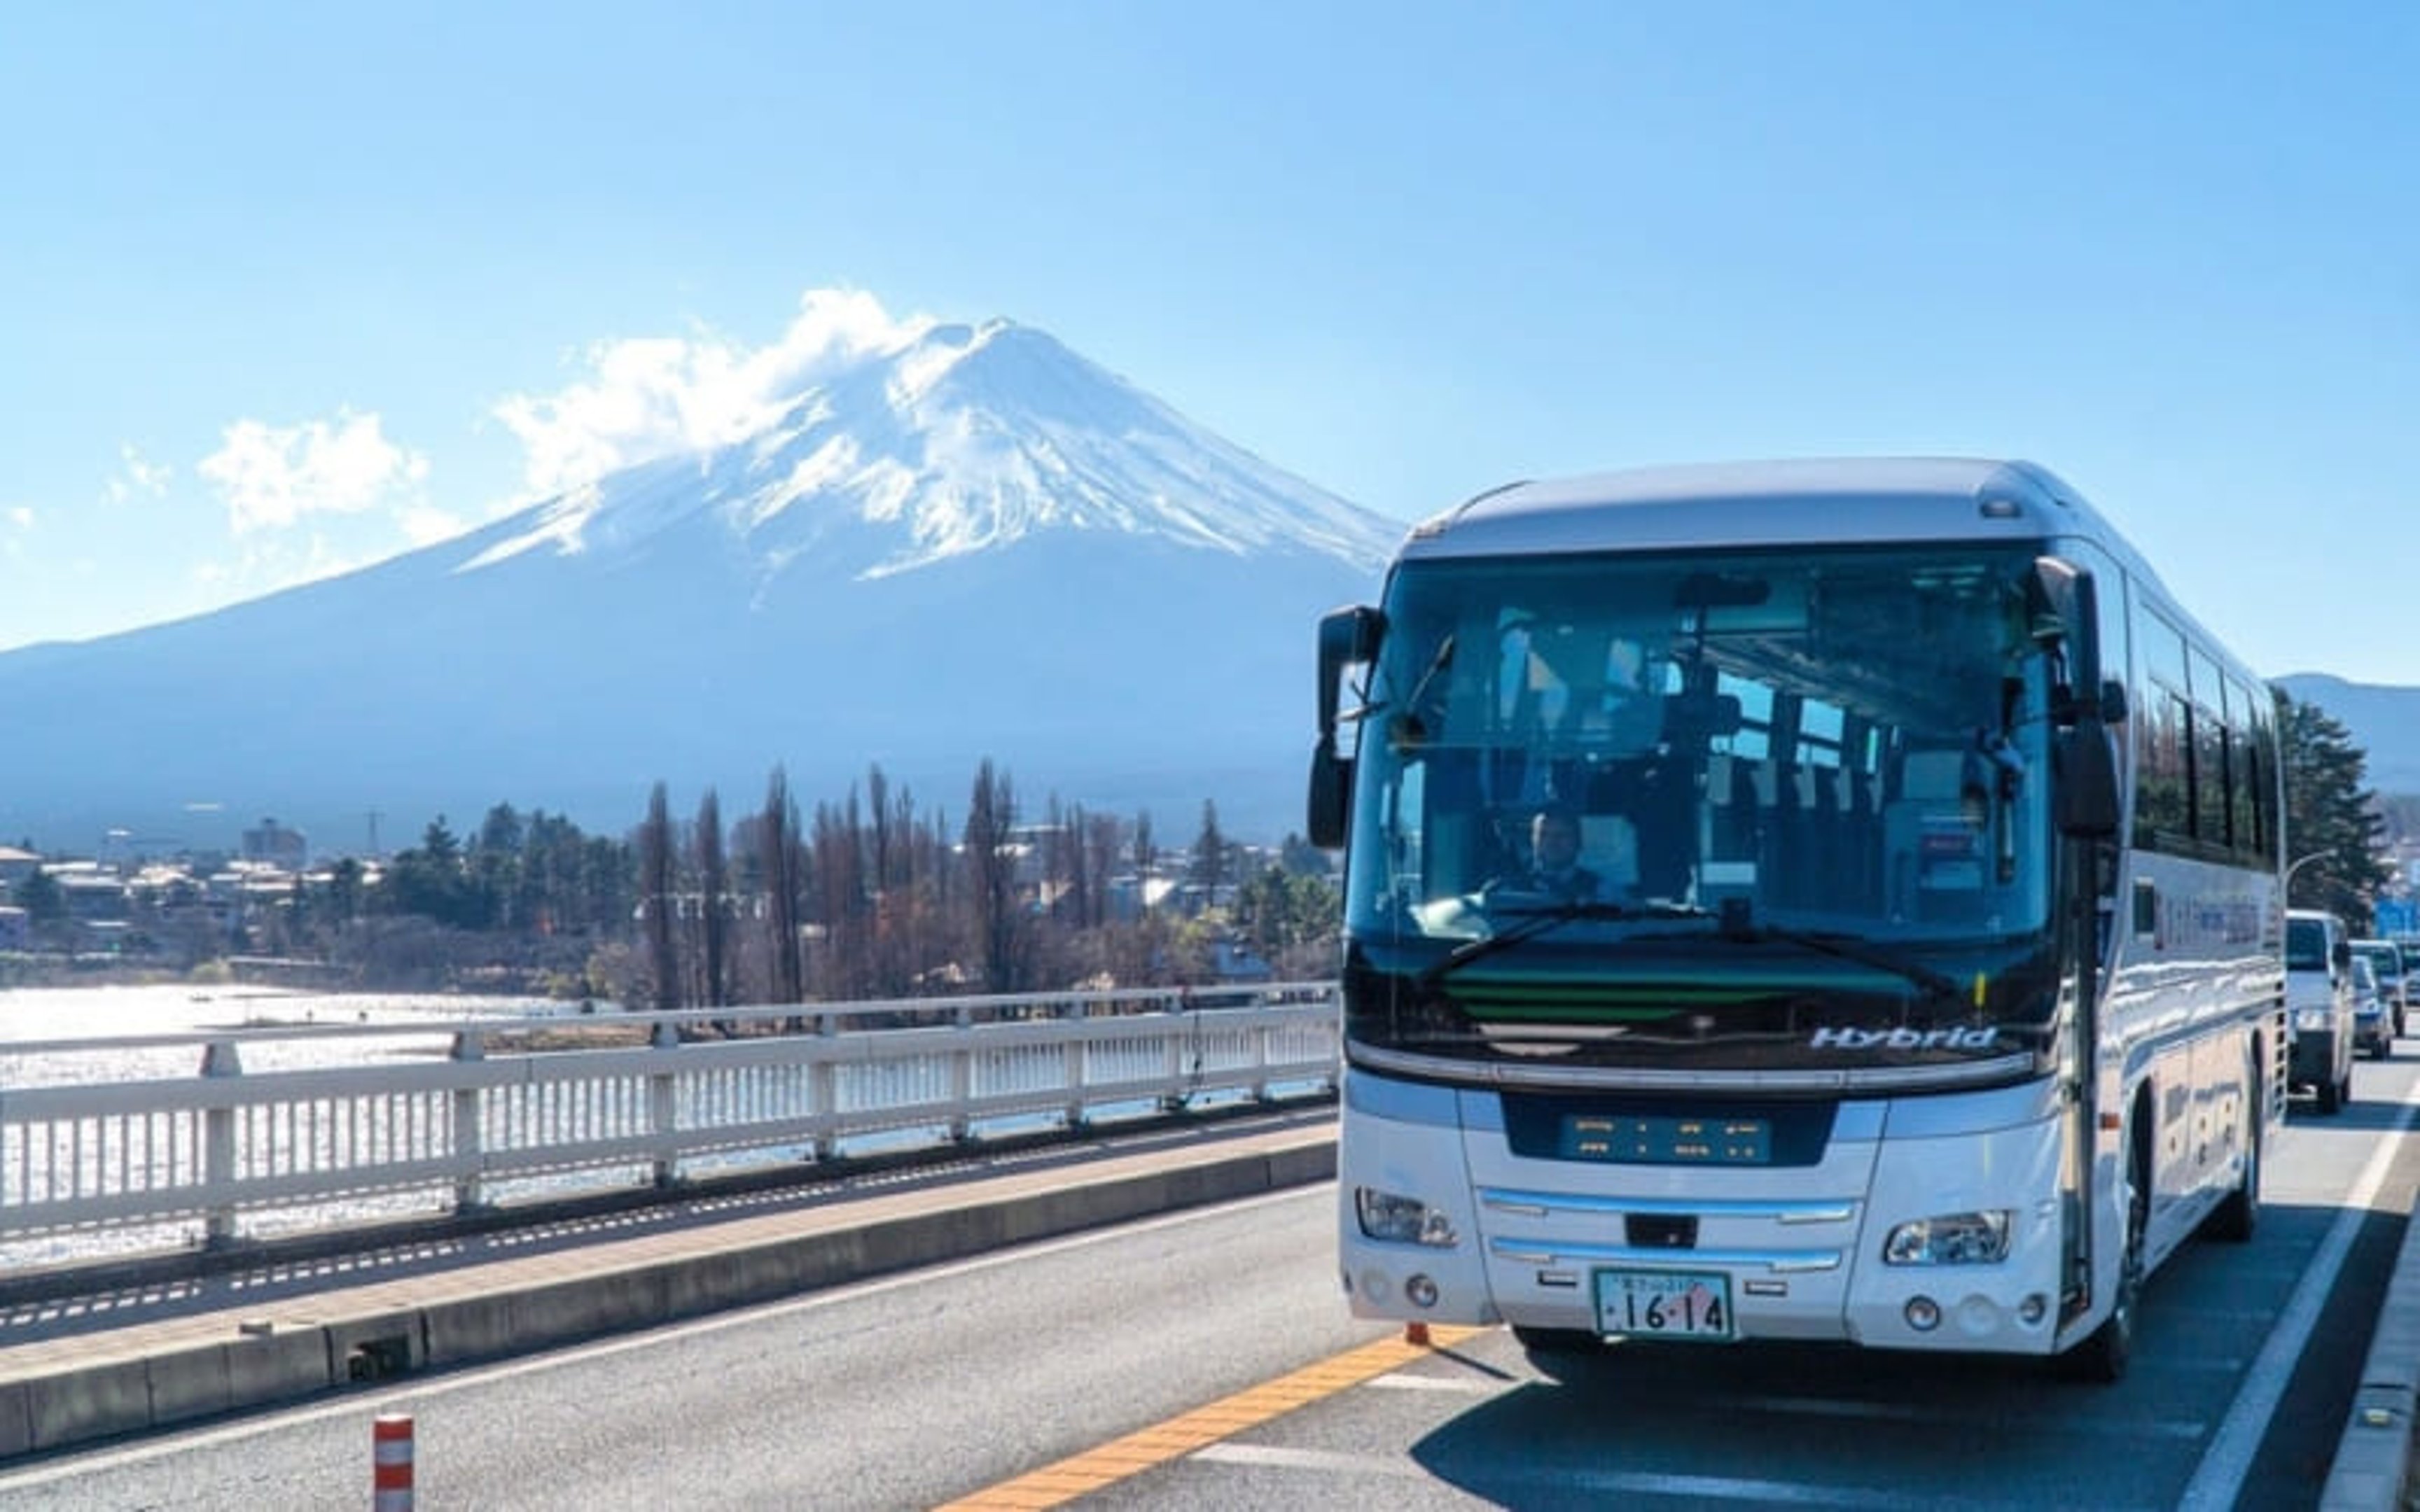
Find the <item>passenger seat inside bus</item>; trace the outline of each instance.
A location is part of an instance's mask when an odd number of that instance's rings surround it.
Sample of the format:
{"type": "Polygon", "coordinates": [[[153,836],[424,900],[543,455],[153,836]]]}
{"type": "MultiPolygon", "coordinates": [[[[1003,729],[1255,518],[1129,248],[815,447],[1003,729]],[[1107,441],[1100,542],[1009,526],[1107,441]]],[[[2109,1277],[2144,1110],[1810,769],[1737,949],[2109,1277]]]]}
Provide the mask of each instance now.
{"type": "Polygon", "coordinates": [[[1902,758],[1897,798],[1885,805],[1884,819],[1889,907],[1893,918],[1913,920],[1962,921],[1981,918],[1985,909],[1985,842],[1982,831],[1968,823],[1961,801],[1966,754],[1961,749],[1912,750],[1902,758]]]}

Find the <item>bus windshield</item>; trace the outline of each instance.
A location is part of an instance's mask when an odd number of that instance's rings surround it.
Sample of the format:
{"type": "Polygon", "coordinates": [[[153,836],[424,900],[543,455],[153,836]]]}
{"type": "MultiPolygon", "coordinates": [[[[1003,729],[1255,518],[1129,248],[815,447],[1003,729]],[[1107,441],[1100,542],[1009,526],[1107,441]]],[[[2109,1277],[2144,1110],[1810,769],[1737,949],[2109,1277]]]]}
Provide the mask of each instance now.
{"type": "Polygon", "coordinates": [[[1360,727],[1346,917],[1361,987],[1348,983],[1348,1035],[1363,1041],[1708,1063],[1782,1062],[1885,1040],[1927,1056],[2016,1046],[1993,1026],[2046,1026],[2055,994],[2044,986],[2052,892],[2049,735],[2052,664],[2027,616],[2028,549],[1930,548],[1409,561],[1391,578],[1360,727]]]}

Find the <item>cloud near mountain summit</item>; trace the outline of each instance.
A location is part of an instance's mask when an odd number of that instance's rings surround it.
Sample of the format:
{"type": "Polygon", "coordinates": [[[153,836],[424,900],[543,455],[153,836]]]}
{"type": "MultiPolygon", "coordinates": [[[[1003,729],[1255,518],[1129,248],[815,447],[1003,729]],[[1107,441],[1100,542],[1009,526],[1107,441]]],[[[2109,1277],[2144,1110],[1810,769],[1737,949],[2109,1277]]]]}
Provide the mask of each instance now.
{"type": "Polygon", "coordinates": [[[581,356],[585,376],[553,394],[513,394],[496,403],[492,411],[526,448],[526,500],[566,493],[628,467],[662,457],[710,451],[763,430],[797,397],[861,360],[904,349],[938,322],[925,316],[894,320],[872,294],[819,288],[802,295],[797,315],[776,341],[758,348],[706,332],[691,337],[638,337],[592,343],[581,356]]]}

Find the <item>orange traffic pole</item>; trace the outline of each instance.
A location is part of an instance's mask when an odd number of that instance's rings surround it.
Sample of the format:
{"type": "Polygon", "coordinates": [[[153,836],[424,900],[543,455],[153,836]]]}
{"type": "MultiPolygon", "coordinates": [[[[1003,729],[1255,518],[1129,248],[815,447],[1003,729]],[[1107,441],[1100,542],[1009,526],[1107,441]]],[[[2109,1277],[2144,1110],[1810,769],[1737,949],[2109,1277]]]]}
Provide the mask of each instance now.
{"type": "Polygon", "coordinates": [[[413,1512],[413,1418],[407,1414],[380,1414],[373,1425],[374,1512],[413,1512]]]}

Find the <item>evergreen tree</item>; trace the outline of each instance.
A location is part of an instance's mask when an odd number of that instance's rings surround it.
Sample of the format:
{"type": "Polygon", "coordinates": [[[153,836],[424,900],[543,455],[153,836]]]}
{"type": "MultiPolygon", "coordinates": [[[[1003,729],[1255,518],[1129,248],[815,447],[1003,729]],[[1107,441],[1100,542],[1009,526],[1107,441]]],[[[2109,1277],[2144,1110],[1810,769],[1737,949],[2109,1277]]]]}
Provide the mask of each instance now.
{"type": "Polygon", "coordinates": [[[458,928],[476,927],[480,920],[471,879],[465,873],[462,847],[441,813],[426,826],[420,846],[396,854],[386,869],[380,889],[384,904],[396,913],[419,916],[458,928]]]}
{"type": "Polygon", "coordinates": [[[2393,880],[2392,868],[2380,856],[2378,844],[2383,823],[2372,794],[2363,787],[2366,757],[2345,726],[2313,703],[2298,702],[2279,689],[2279,724],[2286,791],[2286,841],[2292,872],[2288,903],[2293,906],[2326,909],[2341,916],[2357,933],[2372,929],[2375,899],[2393,880]]]}
{"type": "Polygon", "coordinates": [[[327,911],[334,924],[340,927],[353,923],[360,915],[365,886],[365,868],[359,859],[349,856],[338,859],[330,869],[327,911]]]}
{"type": "Polygon", "coordinates": [[[64,891],[56,878],[44,868],[38,866],[13,888],[17,903],[26,911],[29,924],[36,927],[52,926],[64,921],[69,915],[64,891]]]}
{"type": "Polygon", "coordinates": [[[1194,841],[1190,878],[1202,890],[1203,904],[1213,907],[1218,903],[1219,891],[1229,878],[1229,846],[1219,824],[1215,801],[1205,799],[1202,806],[1201,829],[1194,841]]]}

